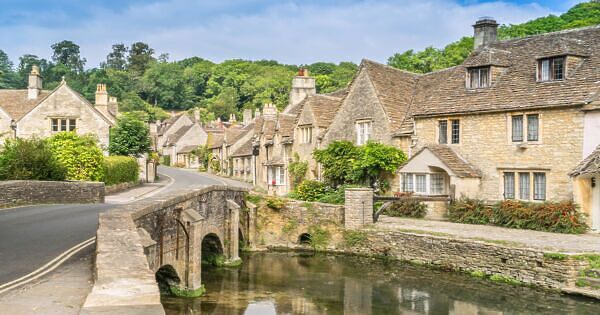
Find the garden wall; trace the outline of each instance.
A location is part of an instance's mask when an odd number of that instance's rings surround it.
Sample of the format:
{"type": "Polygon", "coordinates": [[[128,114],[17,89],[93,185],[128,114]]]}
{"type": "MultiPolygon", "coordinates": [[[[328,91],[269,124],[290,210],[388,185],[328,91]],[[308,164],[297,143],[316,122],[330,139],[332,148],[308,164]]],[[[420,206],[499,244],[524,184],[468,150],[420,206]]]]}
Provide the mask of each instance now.
{"type": "Polygon", "coordinates": [[[0,184],[0,208],[12,207],[21,205],[42,204],[84,203],[104,203],[105,189],[104,183],[94,182],[70,181],[61,182],[57,181],[2,181],[0,184]]]}

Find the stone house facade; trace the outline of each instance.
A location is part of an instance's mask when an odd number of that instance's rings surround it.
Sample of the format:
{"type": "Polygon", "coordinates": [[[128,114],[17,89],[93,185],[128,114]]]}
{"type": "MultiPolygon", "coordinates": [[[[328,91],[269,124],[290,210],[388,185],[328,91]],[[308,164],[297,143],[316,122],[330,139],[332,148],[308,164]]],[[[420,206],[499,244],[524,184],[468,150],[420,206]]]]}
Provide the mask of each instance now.
{"type": "Polygon", "coordinates": [[[115,125],[118,112],[118,106],[117,99],[108,95],[105,84],[98,84],[96,95],[96,104],[92,104],[81,95],[75,91],[63,80],[58,87],[51,91],[43,89],[43,82],[37,66],[33,66],[29,79],[28,89],[20,90],[0,90],[0,144],[3,138],[22,137],[27,138],[34,137],[49,137],[58,132],[65,131],[74,131],[79,134],[92,134],[96,136],[101,147],[106,151],[109,143],[109,129],[115,125]]]}

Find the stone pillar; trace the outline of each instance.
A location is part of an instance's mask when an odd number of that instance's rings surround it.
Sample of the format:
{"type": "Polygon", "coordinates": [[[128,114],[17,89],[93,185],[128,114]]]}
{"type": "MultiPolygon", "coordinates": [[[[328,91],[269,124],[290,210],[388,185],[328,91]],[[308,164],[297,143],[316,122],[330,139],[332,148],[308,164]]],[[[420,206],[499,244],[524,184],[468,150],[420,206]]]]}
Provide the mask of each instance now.
{"type": "Polygon", "coordinates": [[[229,223],[229,244],[227,245],[228,249],[229,257],[226,257],[231,261],[235,261],[240,259],[239,256],[239,218],[240,206],[232,200],[227,200],[227,207],[229,211],[230,216],[229,223]]]}
{"type": "Polygon", "coordinates": [[[365,225],[373,223],[373,190],[370,188],[350,188],[345,191],[345,202],[344,223],[345,229],[357,229],[361,228],[365,225]]]}

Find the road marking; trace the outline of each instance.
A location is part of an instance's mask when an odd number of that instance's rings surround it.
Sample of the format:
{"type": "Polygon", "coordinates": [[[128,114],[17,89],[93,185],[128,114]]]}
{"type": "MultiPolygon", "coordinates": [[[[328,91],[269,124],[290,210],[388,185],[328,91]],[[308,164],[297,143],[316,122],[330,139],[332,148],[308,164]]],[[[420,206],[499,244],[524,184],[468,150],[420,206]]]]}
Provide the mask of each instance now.
{"type": "Polygon", "coordinates": [[[17,279],[4,284],[0,285],[0,295],[8,291],[16,288],[28,283],[41,277],[56,269],[71,257],[87,247],[95,243],[96,237],[93,237],[74,246],[61,254],[43,266],[32,272],[24,276],[17,279]]]}

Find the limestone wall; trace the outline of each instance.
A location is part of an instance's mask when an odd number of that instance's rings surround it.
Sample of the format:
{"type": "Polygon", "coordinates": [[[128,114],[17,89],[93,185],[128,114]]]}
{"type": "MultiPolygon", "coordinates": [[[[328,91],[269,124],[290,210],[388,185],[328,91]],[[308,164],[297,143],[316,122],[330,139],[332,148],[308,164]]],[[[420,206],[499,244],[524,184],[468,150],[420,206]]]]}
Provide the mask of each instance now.
{"type": "Polygon", "coordinates": [[[344,223],[346,229],[355,229],[360,228],[368,224],[373,224],[373,190],[368,188],[351,188],[345,190],[345,209],[344,216],[345,216],[344,223]]]}
{"type": "Polygon", "coordinates": [[[0,184],[0,208],[32,204],[52,204],[75,203],[104,203],[105,189],[104,183],[71,181],[67,182],[47,181],[2,181],[0,184]]]}

